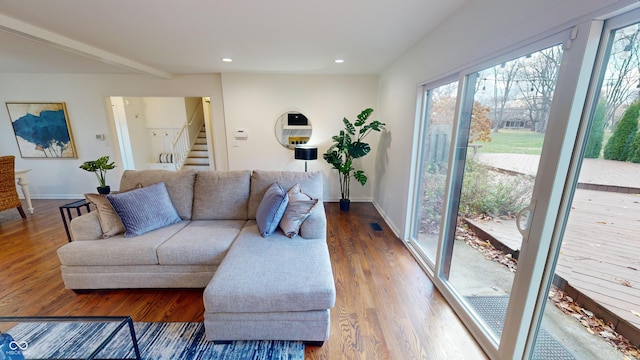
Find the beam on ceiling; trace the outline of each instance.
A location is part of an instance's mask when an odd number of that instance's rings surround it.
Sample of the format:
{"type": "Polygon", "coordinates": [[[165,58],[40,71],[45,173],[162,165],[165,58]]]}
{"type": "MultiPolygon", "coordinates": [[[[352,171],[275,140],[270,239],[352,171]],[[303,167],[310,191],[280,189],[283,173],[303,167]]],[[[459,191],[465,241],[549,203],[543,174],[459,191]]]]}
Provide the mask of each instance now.
{"type": "Polygon", "coordinates": [[[167,79],[173,78],[170,73],[139,63],[123,57],[78,41],[72,39],[29,24],[0,14],[0,30],[32,40],[78,55],[116,66],[126,68],[135,72],[151,75],[167,79]]]}

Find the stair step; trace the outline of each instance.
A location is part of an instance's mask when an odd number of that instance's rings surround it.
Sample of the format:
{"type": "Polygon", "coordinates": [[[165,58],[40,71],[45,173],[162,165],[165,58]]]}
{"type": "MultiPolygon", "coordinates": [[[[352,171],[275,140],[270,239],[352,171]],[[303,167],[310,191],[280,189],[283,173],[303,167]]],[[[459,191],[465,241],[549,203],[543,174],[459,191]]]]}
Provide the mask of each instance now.
{"type": "Polygon", "coordinates": [[[207,142],[206,138],[202,138],[198,137],[199,138],[196,138],[195,144],[202,144],[206,145],[207,143],[207,142]]]}
{"type": "Polygon", "coordinates": [[[208,159],[209,158],[197,158],[189,157],[185,159],[185,164],[189,164],[191,165],[195,164],[202,165],[202,164],[207,165],[209,164],[208,159]]]}
{"type": "Polygon", "coordinates": [[[208,158],[208,151],[196,150],[191,150],[188,155],[187,157],[206,158],[208,158]]]}
{"type": "Polygon", "coordinates": [[[194,144],[191,149],[193,151],[203,151],[207,152],[208,150],[208,146],[205,144],[194,144]]]}
{"type": "Polygon", "coordinates": [[[184,169],[203,170],[210,170],[210,166],[207,164],[186,164],[181,168],[184,169]]]}

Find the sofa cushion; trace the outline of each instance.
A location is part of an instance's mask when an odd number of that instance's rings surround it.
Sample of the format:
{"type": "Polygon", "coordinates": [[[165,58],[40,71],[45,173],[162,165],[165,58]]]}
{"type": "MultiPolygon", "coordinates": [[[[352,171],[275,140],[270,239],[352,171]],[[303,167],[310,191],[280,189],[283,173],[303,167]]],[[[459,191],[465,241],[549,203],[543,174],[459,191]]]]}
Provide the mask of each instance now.
{"type": "Polygon", "coordinates": [[[157,248],[168,239],[189,223],[183,220],[182,222],[138,236],[133,240],[122,235],[118,235],[103,241],[75,241],[64,245],[57,250],[58,256],[62,265],[71,266],[97,266],[104,265],[108,266],[131,265],[154,265],[158,264],[157,248]]]}
{"type": "Polygon", "coordinates": [[[302,191],[299,184],[296,184],[287,192],[288,204],[279,225],[284,234],[288,237],[291,238],[297,235],[303,222],[308,218],[317,206],[318,202],[318,199],[313,199],[307,194],[302,191]]]}
{"type": "Polygon", "coordinates": [[[114,194],[107,195],[107,198],[120,218],[125,228],[124,237],[132,237],[182,221],[172,203],[164,183],[158,183],[147,187],[129,191],[124,193],[114,194]]]}
{"type": "Polygon", "coordinates": [[[102,238],[108,238],[118,234],[124,233],[125,229],[120,218],[115,211],[113,207],[104,194],[95,194],[89,193],[84,195],[87,201],[93,204],[96,208],[102,232],[102,238]]]}
{"type": "Polygon", "coordinates": [[[232,245],[204,292],[204,306],[207,313],[251,313],[290,312],[329,309],[335,304],[336,293],[328,248],[325,239],[314,239],[310,240],[299,238],[290,239],[278,231],[268,238],[260,238],[256,223],[249,221],[232,245]]]}
{"type": "Polygon", "coordinates": [[[248,205],[250,185],[250,171],[200,171],[196,173],[195,187],[194,190],[196,195],[193,202],[192,220],[246,220],[248,205]]]}
{"type": "Polygon", "coordinates": [[[256,214],[256,221],[260,234],[264,237],[268,237],[276,230],[281,219],[286,209],[288,202],[288,198],[287,194],[281,186],[277,183],[273,183],[267,190],[264,195],[263,199],[259,205],[256,214]]]}
{"type": "Polygon", "coordinates": [[[164,182],[172,202],[175,208],[182,219],[191,219],[194,193],[194,185],[196,173],[191,170],[170,171],[166,170],[126,170],[122,176],[119,189],[121,192],[134,189],[139,186],[146,187],[160,182],[164,182]]]}
{"type": "Polygon", "coordinates": [[[251,190],[249,199],[248,216],[249,219],[256,219],[256,212],[259,205],[263,198],[266,191],[274,182],[278,182],[284,189],[289,189],[296,184],[300,185],[303,190],[313,198],[322,202],[323,196],[322,176],[320,172],[281,172],[275,171],[253,170],[251,177],[251,190]]]}
{"type": "Polygon", "coordinates": [[[245,220],[203,220],[199,221],[192,221],[183,229],[158,247],[158,260],[160,265],[213,265],[218,266],[221,262],[226,254],[231,244],[247,221],[245,220]]]}

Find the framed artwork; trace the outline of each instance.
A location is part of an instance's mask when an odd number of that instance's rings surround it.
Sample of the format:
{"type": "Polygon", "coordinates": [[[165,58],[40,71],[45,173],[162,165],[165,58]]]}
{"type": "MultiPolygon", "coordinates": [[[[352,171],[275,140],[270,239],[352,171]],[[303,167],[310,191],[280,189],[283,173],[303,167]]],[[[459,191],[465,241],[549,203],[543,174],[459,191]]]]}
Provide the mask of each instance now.
{"type": "Polygon", "coordinates": [[[7,102],[6,105],[19,149],[22,158],[77,158],[75,147],[67,114],[65,103],[21,103],[7,102]]]}

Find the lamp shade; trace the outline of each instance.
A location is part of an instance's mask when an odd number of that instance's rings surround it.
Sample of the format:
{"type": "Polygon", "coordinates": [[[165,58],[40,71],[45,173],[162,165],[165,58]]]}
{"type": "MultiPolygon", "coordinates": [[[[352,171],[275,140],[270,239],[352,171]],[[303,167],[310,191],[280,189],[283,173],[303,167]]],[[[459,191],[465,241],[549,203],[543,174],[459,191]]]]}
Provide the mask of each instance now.
{"type": "Polygon", "coordinates": [[[299,147],[295,147],[295,153],[294,155],[295,159],[300,160],[316,160],[317,158],[317,147],[303,146],[297,146],[299,147]]]}

